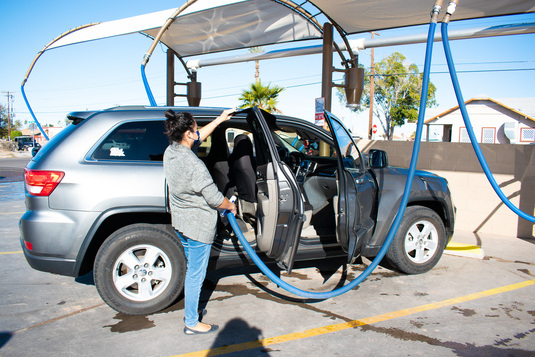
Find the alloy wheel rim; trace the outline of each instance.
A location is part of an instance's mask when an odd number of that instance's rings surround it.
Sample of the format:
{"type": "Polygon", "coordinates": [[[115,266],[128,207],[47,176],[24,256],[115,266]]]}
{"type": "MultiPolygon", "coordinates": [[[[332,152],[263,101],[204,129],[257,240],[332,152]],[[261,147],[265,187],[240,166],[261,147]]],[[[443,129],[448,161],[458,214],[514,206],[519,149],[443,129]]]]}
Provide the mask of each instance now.
{"type": "Polygon", "coordinates": [[[172,271],[171,261],[166,253],[158,247],[144,244],[131,247],[123,252],[117,259],[114,265],[113,272],[113,283],[117,291],[124,297],[130,300],[141,302],[152,300],[164,292],[171,281],[172,271]]]}
{"type": "Polygon", "coordinates": [[[404,248],[406,256],[414,263],[421,264],[428,262],[434,255],[438,246],[438,232],[435,226],[430,222],[426,220],[421,220],[414,223],[407,232],[405,237],[404,248]]]}

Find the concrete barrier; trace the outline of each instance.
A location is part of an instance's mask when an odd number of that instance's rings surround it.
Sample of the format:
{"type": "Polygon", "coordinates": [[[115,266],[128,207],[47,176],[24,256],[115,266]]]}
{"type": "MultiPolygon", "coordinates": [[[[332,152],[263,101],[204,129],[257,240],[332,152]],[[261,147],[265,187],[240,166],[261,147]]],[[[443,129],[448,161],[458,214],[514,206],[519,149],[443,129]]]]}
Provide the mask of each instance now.
{"type": "MultiPolygon", "coordinates": [[[[525,238],[534,238],[534,224],[519,217],[503,204],[490,185],[470,144],[462,143],[422,142],[417,168],[433,172],[447,178],[457,211],[455,230],[478,233],[487,233],[525,238]]],[[[533,215],[535,211],[535,145],[483,144],[479,144],[497,183],[511,202],[528,214],[533,215]]],[[[385,150],[388,154],[390,166],[409,167],[413,146],[413,142],[389,141],[373,141],[362,139],[358,143],[359,148],[365,153],[371,148],[385,150]]]]}

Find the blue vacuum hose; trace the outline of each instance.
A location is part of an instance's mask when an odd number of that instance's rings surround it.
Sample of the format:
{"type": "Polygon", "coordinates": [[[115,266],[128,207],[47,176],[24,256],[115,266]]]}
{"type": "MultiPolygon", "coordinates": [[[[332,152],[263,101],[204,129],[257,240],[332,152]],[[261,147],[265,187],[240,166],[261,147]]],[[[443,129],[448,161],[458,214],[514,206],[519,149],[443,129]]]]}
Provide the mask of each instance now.
{"type": "Polygon", "coordinates": [[[420,104],[420,109],[414,145],[407,179],[399,210],[382,247],[373,261],[358,277],[343,287],[327,292],[311,292],[299,289],[283,281],[270,270],[258,256],[244,237],[233,214],[228,212],[227,216],[231,226],[243,247],[254,262],[261,270],[268,277],[279,286],[291,293],[304,298],[321,299],[331,298],[346,293],[354,288],[367,278],[378,265],[383,258],[387,251],[396,234],[402,219],[407,205],[416,168],[419,153],[426,107],[433,42],[436,25],[436,21],[431,21],[428,36],[423,77],[423,81],[420,104]]]}
{"type": "Polygon", "coordinates": [[[157,106],[157,104],[154,97],[147,79],[146,77],[145,70],[145,64],[142,64],[141,67],[141,71],[142,79],[145,89],[147,95],[151,106],[157,106]]]}
{"type": "Polygon", "coordinates": [[[527,214],[516,207],[505,195],[498,185],[491,172],[475,136],[467,111],[458,80],[456,70],[453,61],[449,44],[448,29],[448,22],[442,22],[441,27],[442,40],[445,54],[451,78],[456,96],[463,119],[475,153],[486,176],[492,187],[504,204],[520,217],[535,223],[535,217],[527,214]]]}
{"type": "Polygon", "coordinates": [[[48,136],[41,126],[34,113],[26,96],[24,88],[24,82],[21,86],[21,92],[24,100],[35,123],[38,127],[38,128],[48,142],[50,140],[48,136]]]}

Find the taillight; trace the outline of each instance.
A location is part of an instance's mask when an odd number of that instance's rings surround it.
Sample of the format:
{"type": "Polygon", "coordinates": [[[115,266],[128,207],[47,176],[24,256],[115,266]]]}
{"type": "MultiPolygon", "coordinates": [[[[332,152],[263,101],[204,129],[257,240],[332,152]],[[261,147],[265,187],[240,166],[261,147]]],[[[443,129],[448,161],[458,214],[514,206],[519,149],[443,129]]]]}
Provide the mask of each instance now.
{"type": "Polygon", "coordinates": [[[24,240],[24,244],[26,248],[30,251],[34,250],[33,249],[33,244],[29,242],[25,241],[24,240]]]}
{"type": "Polygon", "coordinates": [[[64,172],[58,171],[33,170],[25,168],[24,173],[25,182],[26,188],[29,194],[36,196],[49,196],[61,181],[64,176],[64,172]]]}

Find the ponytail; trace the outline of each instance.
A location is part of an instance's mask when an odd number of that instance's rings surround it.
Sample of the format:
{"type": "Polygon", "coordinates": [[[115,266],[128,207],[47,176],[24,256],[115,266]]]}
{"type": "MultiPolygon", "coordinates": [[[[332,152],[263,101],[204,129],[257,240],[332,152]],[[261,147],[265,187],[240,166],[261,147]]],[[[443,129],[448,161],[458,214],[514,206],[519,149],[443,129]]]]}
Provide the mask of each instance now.
{"type": "Polygon", "coordinates": [[[190,113],[186,112],[175,113],[173,110],[167,110],[165,113],[166,120],[165,123],[166,132],[165,133],[169,138],[171,142],[175,141],[177,142],[181,142],[183,138],[185,132],[192,130],[195,126],[195,121],[193,117],[190,113]]]}

